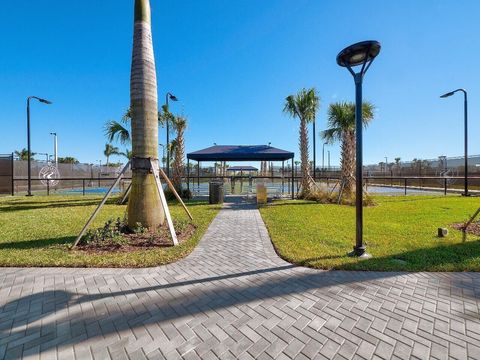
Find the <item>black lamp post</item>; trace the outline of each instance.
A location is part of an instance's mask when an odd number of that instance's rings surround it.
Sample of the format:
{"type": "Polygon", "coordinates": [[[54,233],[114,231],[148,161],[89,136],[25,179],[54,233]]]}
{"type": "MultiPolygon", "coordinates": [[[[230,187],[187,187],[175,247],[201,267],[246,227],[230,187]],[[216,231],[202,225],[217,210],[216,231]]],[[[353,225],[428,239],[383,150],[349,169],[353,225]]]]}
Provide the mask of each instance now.
{"type": "Polygon", "coordinates": [[[33,196],[31,190],[31,146],[30,125],[30,101],[31,99],[35,99],[42,103],[47,104],[51,104],[53,103],[45,99],[34,96],[29,96],[27,99],[27,140],[28,162],[28,183],[27,196],[33,196]]]}
{"type": "Polygon", "coordinates": [[[463,92],[464,96],[464,159],[464,165],[465,169],[464,174],[464,191],[463,196],[469,196],[468,189],[468,106],[467,91],[464,89],[458,89],[451,92],[442,95],[439,97],[444,98],[449,97],[453,95],[457,92],[463,92]]]}
{"type": "Polygon", "coordinates": [[[171,176],[170,175],[170,150],[169,129],[169,125],[170,121],[168,113],[169,113],[169,100],[176,101],[178,101],[177,97],[169,92],[166,95],[166,105],[165,103],[166,108],[166,112],[167,116],[166,121],[166,145],[167,149],[166,166],[167,177],[171,176]]]}
{"type": "Polygon", "coordinates": [[[381,46],[379,42],[375,41],[364,41],[350,46],[341,51],[337,56],[337,64],[348,69],[354,78],[356,91],[356,108],[355,112],[356,128],[356,244],[353,251],[348,255],[366,258],[370,257],[363,242],[363,147],[363,136],[362,132],[363,128],[362,109],[363,100],[362,99],[362,85],[364,76],[374,59],[379,54],[381,46]],[[352,69],[352,67],[361,65],[361,69],[357,74],[352,69]]]}
{"type": "Polygon", "coordinates": [[[313,177],[315,181],[316,179],[316,118],[314,115],[313,122],[313,177]]]}

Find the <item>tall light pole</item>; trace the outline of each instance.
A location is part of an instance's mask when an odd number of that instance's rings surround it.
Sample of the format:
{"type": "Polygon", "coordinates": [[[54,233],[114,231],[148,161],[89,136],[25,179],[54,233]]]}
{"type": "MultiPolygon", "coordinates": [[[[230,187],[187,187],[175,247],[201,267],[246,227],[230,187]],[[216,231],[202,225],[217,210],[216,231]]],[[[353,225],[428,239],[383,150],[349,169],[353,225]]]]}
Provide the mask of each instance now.
{"type": "Polygon", "coordinates": [[[387,157],[383,157],[385,158],[385,162],[384,173],[386,176],[388,163],[388,159],[387,157]]]}
{"type": "Polygon", "coordinates": [[[443,156],[439,156],[439,160],[441,161],[440,165],[443,165],[444,177],[447,170],[447,156],[445,155],[441,155],[443,156]]]}
{"type": "Polygon", "coordinates": [[[27,196],[33,196],[31,190],[31,146],[30,125],[30,101],[31,99],[35,99],[42,103],[47,104],[51,104],[53,103],[45,99],[34,96],[29,96],[27,99],[27,137],[28,159],[28,183],[27,196]]]}
{"type": "Polygon", "coordinates": [[[57,133],[55,132],[51,132],[50,135],[54,136],[54,158],[55,164],[58,168],[58,140],[57,133]]]}
{"type": "Polygon", "coordinates": [[[463,92],[464,96],[464,165],[465,169],[464,174],[464,191],[463,196],[469,196],[468,189],[468,106],[467,91],[461,88],[456,90],[449,92],[440,96],[441,98],[445,98],[449,97],[453,95],[457,92],[463,92]]]}
{"type": "Polygon", "coordinates": [[[322,148],[322,171],[325,171],[324,159],[325,155],[325,146],[326,144],[327,146],[328,142],[324,142],[326,143],[323,143],[322,148]]]}
{"type": "Polygon", "coordinates": [[[166,99],[165,108],[167,117],[166,120],[166,145],[167,149],[166,166],[167,177],[171,176],[170,175],[170,150],[169,129],[169,125],[170,121],[169,116],[169,100],[176,101],[178,101],[177,97],[169,92],[166,95],[166,99]]]}
{"type": "Polygon", "coordinates": [[[363,241],[363,133],[362,135],[363,128],[362,107],[363,109],[362,89],[363,79],[365,74],[372,63],[375,57],[379,54],[381,46],[379,42],[375,41],[366,41],[354,44],[346,48],[339,53],[336,60],[338,65],[347,68],[354,78],[356,93],[356,105],[355,110],[356,130],[356,244],[353,250],[349,255],[365,258],[371,257],[366,251],[366,247],[363,241]],[[361,65],[361,70],[356,74],[352,69],[352,67],[361,65]]]}

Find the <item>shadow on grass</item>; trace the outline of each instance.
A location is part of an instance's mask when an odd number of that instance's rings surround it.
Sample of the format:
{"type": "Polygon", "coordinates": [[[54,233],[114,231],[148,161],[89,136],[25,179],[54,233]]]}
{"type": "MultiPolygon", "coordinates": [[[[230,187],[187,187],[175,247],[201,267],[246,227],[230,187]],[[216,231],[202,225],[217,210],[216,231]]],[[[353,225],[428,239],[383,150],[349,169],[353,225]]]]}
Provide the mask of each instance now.
{"type": "MultiPolygon", "coordinates": [[[[0,212],[10,212],[30,210],[52,209],[57,208],[80,207],[93,206],[98,205],[101,201],[101,199],[84,199],[78,200],[62,200],[56,201],[54,200],[42,202],[19,202],[17,203],[13,202],[11,203],[7,202],[3,203],[0,208],[0,212]]],[[[113,198],[106,202],[107,205],[111,205],[116,204],[117,199],[113,198]]]]}
{"type": "Polygon", "coordinates": [[[337,270],[349,270],[396,271],[478,271],[480,268],[480,240],[471,240],[466,242],[444,245],[439,245],[435,247],[418,249],[381,257],[377,257],[337,266],[334,268],[337,270]],[[477,261],[478,266],[472,268],[471,261],[477,261]]]}
{"type": "MultiPolygon", "coordinates": [[[[86,199],[55,200],[53,196],[51,200],[43,201],[23,201],[13,200],[0,203],[0,212],[11,212],[18,211],[42,209],[57,208],[70,207],[93,206],[99,205],[101,201],[101,197],[93,199],[92,198],[86,199]]],[[[185,203],[187,207],[200,206],[204,206],[209,205],[208,202],[191,200],[185,203]]],[[[106,203],[108,205],[117,205],[118,197],[110,197],[106,203]]],[[[169,201],[169,205],[180,205],[180,203],[175,200],[169,201]]],[[[118,205],[122,207],[126,205],[118,205]]]]}
{"type": "Polygon", "coordinates": [[[42,239],[37,239],[20,241],[0,243],[0,250],[14,249],[15,250],[40,249],[47,249],[50,247],[58,245],[67,245],[72,244],[76,237],[75,235],[71,235],[73,236],[68,236],[56,238],[42,239]]]}
{"type": "Polygon", "coordinates": [[[298,265],[308,267],[314,267],[313,263],[318,261],[325,260],[340,259],[346,257],[343,255],[328,255],[324,256],[321,256],[304,259],[295,263],[298,265]]]}

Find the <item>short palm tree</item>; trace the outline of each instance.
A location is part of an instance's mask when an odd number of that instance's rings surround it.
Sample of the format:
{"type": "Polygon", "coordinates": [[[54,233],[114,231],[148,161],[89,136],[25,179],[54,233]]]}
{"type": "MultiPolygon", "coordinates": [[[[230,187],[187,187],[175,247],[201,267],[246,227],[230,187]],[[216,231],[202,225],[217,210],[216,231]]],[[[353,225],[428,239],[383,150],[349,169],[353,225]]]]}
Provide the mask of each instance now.
{"type": "MultiPolygon", "coordinates": [[[[134,29],[130,85],[131,132],[132,158],[148,159],[149,158],[158,159],[158,101],[156,72],[151,29],[151,13],[149,0],[135,0],[134,29]]],[[[165,212],[161,204],[157,190],[154,175],[146,169],[133,167],[132,172],[132,182],[128,205],[128,226],[133,228],[139,225],[149,228],[154,228],[165,223],[165,212]]]]}
{"type": "MultiPolygon", "coordinates": [[[[131,118],[131,107],[125,113],[122,118],[120,122],[115,120],[108,120],[104,127],[105,134],[109,142],[119,141],[123,146],[131,142],[130,132],[128,128],[130,126],[131,118]]],[[[162,107],[163,111],[158,113],[158,122],[160,127],[164,127],[167,120],[172,118],[174,116],[167,110],[165,110],[165,107],[162,107]]]]}
{"type": "Polygon", "coordinates": [[[400,172],[400,166],[401,158],[399,157],[397,157],[393,160],[395,160],[395,164],[398,172],[400,172]]]}
{"type": "Polygon", "coordinates": [[[130,133],[128,129],[129,124],[131,120],[131,109],[129,108],[125,113],[122,118],[120,122],[113,120],[108,121],[105,125],[104,130],[106,135],[109,142],[119,141],[119,142],[124,145],[131,143],[130,133]]]}
{"type": "Polygon", "coordinates": [[[124,150],[126,151],[119,153],[121,154],[118,154],[123,156],[129,160],[133,159],[132,158],[132,151],[128,149],[124,150]]]}
{"type": "MultiPolygon", "coordinates": [[[[28,159],[28,150],[25,148],[23,148],[23,149],[19,151],[17,149],[14,153],[16,157],[17,156],[20,160],[27,161],[28,159]]],[[[37,154],[33,152],[31,152],[31,158],[33,161],[33,156],[37,154]]]]}
{"type": "Polygon", "coordinates": [[[78,161],[75,157],[66,156],[68,157],[59,157],[58,159],[58,163],[73,164],[77,164],[79,163],[79,159],[78,161]]]}
{"type": "Polygon", "coordinates": [[[106,157],[106,166],[110,165],[109,164],[109,162],[110,156],[115,155],[119,155],[120,153],[120,152],[118,148],[110,144],[105,144],[104,154],[106,157]]]}
{"type": "Polygon", "coordinates": [[[295,95],[289,95],[286,99],[284,108],[284,112],[295,118],[296,117],[300,119],[299,136],[299,140],[301,163],[301,170],[302,178],[301,182],[302,190],[302,196],[307,196],[311,189],[309,162],[309,157],[308,153],[309,149],[308,138],[308,132],[307,123],[314,121],[318,109],[320,105],[320,99],[314,87],[310,89],[303,89],[295,95]]]}
{"type": "Polygon", "coordinates": [[[184,134],[187,126],[187,118],[180,116],[176,116],[178,117],[174,117],[173,124],[173,128],[177,135],[175,141],[175,148],[173,152],[173,174],[172,181],[177,191],[177,192],[181,193],[182,189],[182,177],[184,174],[184,168],[185,146],[184,134]]]}
{"type": "MultiPolygon", "coordinates": [[[[341,179],[344,187],[342,196],[348,197],[352,197],[355,181],[355,154],[356,150],[355,127],[355,104],[351,102],[338,102],[330,105],[328,112],[328,129],[322,132],[323,139],[329,143],[337,141],[341,141],[341,179]]],[[[368,102],[364,102],[362,106],[363,120],[363,124],[365,127],[373,120],[374,114],[374,105],[368,102]]]]}

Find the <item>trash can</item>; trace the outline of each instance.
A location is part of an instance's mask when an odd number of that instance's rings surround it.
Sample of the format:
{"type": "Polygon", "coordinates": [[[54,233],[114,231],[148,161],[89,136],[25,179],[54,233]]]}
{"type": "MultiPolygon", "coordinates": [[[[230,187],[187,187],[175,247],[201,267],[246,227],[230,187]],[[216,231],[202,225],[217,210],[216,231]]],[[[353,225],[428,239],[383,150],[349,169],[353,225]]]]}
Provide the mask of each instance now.
{"type": "Polygon", "coordinates": [[[224,198],[224,186],[223,181],[217,181],[211,181],[209,184],[209,203],[212,204],[223,204],[224,198]]]}
{"type": "Polygon", "coordinates": [[[257,187],[256,185],[257,191],[256,190],[257,198],[257,204],[266,204],[267,202],[267,190],[265,184],[261,183],[257,183],[257,187]]]}

